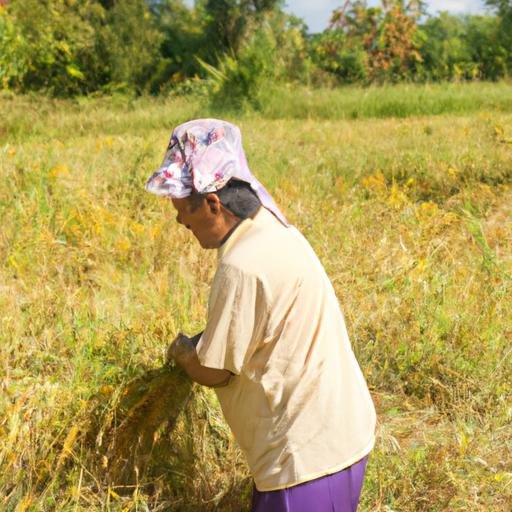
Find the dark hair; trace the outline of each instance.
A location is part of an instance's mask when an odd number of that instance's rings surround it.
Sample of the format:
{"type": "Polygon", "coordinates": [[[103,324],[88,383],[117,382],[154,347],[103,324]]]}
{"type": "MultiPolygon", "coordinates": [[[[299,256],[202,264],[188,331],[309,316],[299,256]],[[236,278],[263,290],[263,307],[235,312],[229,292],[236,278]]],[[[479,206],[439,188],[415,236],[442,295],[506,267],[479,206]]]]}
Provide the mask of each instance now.
{"type": "MultiPolygon", "coordinates": [[[[248,183],[235,179],[231,179],[224,187],[215,192],[219,198],[222,205],[240,219],[245,219],[253,216],[261,205],[261,201],[248,183]]],[[[193,210],[197,208],[205,198],[205,194],[200,194],[194,193],[188,198],[191,202],[193,210]]]]}

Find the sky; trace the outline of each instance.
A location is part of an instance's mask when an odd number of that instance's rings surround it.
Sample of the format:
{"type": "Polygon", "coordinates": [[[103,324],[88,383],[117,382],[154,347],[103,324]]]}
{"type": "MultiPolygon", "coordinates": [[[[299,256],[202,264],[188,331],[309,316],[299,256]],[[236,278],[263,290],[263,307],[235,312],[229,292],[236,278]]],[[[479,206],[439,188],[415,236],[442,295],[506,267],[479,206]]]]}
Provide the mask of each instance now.
{"type": "MultiPolygon", "coordinates": [[[[309,32],[319,32],[327,27],[332,11],[344,4],[343,0],[286,0],[286,5],[285,10],[298,16],[304,20],[309,28],[309,32]]],[[[456,14],[476,14],[485,12],[483,0],[426,0],[428,12],[434,14],[442,9],[456,14]]],[[[375,5],[381,2],[369,0],[369,5],[375,5]]]]}

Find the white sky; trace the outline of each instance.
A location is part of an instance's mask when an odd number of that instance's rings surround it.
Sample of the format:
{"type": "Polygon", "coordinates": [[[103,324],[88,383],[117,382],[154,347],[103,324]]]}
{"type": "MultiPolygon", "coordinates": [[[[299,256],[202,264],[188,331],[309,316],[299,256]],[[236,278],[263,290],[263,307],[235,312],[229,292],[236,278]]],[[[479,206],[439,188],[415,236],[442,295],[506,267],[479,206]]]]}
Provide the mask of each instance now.
{"type": "MultiPolygon", "coordinates": [[[[344,4],[343,0],[286,0],[286,5],[285,10],[302,18],[308,26],[310,32],[319,32],[326,28],[331,14],[334,9],[344,4]]],[[[433,14],[439,11],[444,10],[459,14],[466,13],[476,14],[484,12],[484,0],[427,0],[426,2],[428,11],[433,14]]],[[[369,5],[375,5],[381,2],[369,0],[369,5]]]]}

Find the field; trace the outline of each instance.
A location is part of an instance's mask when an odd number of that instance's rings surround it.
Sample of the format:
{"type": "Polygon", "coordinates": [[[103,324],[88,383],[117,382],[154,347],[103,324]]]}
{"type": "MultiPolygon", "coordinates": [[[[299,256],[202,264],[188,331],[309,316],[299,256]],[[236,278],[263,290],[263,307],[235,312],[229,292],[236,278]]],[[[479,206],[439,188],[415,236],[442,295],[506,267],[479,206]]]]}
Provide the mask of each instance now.
{"type": "MultiPolygon", "coordinates": [[[[188,118],[213,115],[200,98],[130,99],[121,97],[67,100],[0,96],[0,386],[0,510],[8,512],[43,511],[246,511],[251,489],[250,477],[210,390],[190,386],[175,368],[162,369],[165,348],[179,330],[192,334],[201,329],[216,255],[205,251],[175,221],[171,202],[148,195],[143,188],[147,176],[159,165],[172,127],[188,118]],[[134,455],[134,466],[123,459],[134,455]]],[[[512,87],[505,83],[328,91],[278,91],[262,113],[221,114],[240,125],[251,169],[266,184],[287,216],[309,239],[329,273],[345,313],[354,349],[366,376],[378,410],[378,441],[370,460],[360,510],[385,512],[440,511],[512,511],[512,87]]]]}

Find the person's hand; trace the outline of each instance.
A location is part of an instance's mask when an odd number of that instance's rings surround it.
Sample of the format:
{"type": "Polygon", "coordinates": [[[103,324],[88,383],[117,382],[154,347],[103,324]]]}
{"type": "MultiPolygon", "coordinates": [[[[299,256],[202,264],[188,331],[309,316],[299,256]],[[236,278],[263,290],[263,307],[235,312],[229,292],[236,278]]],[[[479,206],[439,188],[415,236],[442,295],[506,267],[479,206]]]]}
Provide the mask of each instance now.
{"type": "Polygon", "coordinates": [[[182,333],[179,333],[172,343],[168,346],[166,353],[166,364],[168,364],[172,361],[175,361],[181,365],[196,354],[195,346],[192,340],[182,333]]]}

